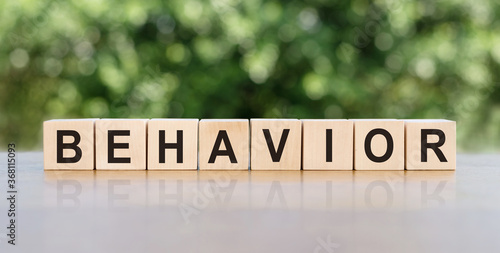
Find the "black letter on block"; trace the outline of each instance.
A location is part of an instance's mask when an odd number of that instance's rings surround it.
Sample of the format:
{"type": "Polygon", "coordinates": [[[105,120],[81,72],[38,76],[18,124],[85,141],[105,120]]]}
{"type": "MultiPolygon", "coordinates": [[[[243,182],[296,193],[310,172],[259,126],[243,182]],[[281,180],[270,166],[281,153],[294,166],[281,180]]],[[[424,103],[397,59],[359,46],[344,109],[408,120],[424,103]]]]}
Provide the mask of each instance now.
{"type": "Polygon", "coordinates": [[[165,130],[160,130],[159,133],[159,162],[161,163],[165,163],[165,149],[176,149],[177,151],[177,163],[183,163],[183,131],[181,130],[177,130],[177,142],[175,143],[165,143],[165,130]]]}
{"type": "Polygon", "coordinates": [[[78,143],[79,144],[81,139],[79,134],[77,131],[71,130],[57,130],[57,163],[74,163],[78,162],[81,158],[82,154],[82,150],[78,147],[78,143]],[[63,157],[63,149],[73,149],[75,152],[75,156],[70,158],[67,158],[63,157]],[[71,136],[75,137],[73,143],[64,143],[63,140],[63,136],[71,136]]]}
{"type": "Polygon", "coordinates": [[[215,160],[217,156],[229,156],[230,162],[233,163],[237,163],[237,160],[228,137],[226,130],[220,130],[217,137],[212,151],[209,159],[208,163],[215,163],[215,160]],[[219,149],[222,141],[224,141],[224,144],[226,148],[226,150],[221,150],[219,149]]]}
{"type": "Polygon", "coordinates": [[[130,136],[130,130],[108,130],[108,163],[131,163],[131,158],[127,157],[128,158],[122,158],[114,157],[114,149],[128,149],[129,147],[129,143],[115,143],[114,141],[114,137],[117,136],[130,136]]]}
{"type": "Polygon", "coordinates": [[[332,129],[326,129],[326,162],[332,162],[332,152],[333,154],[332,147],[332,129]]]}
{"type": "Polygon", "coordinates": [[[365,152],[367,156],[371,161],[379,163],[387,161],[391,156],[393,152],[393,141],[392,137],[388,131],[384,129],[377,128],[370,131],[367,135],[365,139],[365,152]],[[371,142],[373,137],[378,134],[379,134],[383,135],[386,139],[387,143],[387,148],[386,152],[383,156],[379,157],[375,156],[372,152],[371,147],[371,142]]]}
{"type": "Polygon", "coordinates": [[[284,129],[282,133],[282,134],[278,148],[276,151],[270,134],[270,133],[269,129],[263,129],[263,131],[270,153],[273,162],[279,162],[281,158],[284,148],[290,129],[284,129]]]}
{"type": "Polygon", "coordinates": [[[427,149],[432,149],[436,154],[440,161],[441,162],[447,162],[447,160],[442,152],[439,148],[440,147],[445,143],[445,135],[443,131],[438,129],[421,129],[421,162],[427,162],[427,149]],[[439,138],[438,142],[434,143],[427,143],[427,136],[430,135],[437,135],[439,138]]]}

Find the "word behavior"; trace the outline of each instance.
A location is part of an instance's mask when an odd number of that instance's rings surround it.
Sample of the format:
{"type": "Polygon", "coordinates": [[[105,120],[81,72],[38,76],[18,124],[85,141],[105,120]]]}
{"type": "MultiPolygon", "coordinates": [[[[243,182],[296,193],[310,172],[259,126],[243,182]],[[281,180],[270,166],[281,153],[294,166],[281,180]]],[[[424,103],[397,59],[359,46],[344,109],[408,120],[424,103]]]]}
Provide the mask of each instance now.
{"type": "Polygon", "coordinates": [[[308,170],[456,170],[456,122],[448,120],[357,119],[353,120],[319,119],[162,119],[69,119],[44,121],[43,132],[44,166],[46,170],[198,170],[308,170]]]}

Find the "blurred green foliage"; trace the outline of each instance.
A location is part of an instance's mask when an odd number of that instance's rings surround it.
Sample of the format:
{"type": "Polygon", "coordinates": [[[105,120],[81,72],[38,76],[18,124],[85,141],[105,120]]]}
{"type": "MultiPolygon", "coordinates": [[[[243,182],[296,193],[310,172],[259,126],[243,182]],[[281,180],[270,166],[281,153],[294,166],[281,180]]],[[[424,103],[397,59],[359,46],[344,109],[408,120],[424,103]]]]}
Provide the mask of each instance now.
{"type": "Polygon", "coordinates": [[[500,56],[500,22],[495,18],[500,12],[499,2],[492,0],[422,0],[350,1],[328,0],[284,1],[239,0],[193,0],[145,1],[136,0],[110,1],[97,0],[77,1],[20,0],[16,1],[0,1],[0,148],[5,149],[7,142],[14,141],[23,150],[41,148],[42,121],[55,118],[108,117],[132,118],[177,117],[212,118],[250,118],[254,117],[309,118],[445,118],[457,121],[459,151],[500,150],[500,90],[498,85],[500,56]]]}

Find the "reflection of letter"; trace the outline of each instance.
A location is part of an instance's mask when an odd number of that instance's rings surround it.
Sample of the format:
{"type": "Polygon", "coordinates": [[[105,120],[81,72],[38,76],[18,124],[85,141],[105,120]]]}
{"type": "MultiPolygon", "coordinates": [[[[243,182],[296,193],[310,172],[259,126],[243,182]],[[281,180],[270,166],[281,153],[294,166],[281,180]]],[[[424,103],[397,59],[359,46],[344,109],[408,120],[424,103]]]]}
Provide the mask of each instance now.
{"type": "Polygon", "coordinates": [[[209,180],[210,189],[213,194],[214,194],[213,198],[217,204],[226,204],[231,200],[237,181],[238,180],[232,179],[229,184],[228,186],[223,187],[216,183],[215,180],[209,180]],[[221,199],[220,192],[225,192],[226,194],[223,201],[221,199]]]}
{"type": "Polygon", "coordinates": [[[176,200],[178,204],[182,203],[183,199],[183,180],[177,180],[177,192],[168,194],[164,191],[166,190],[165,181],[163,179],[159,181],[159,202],[161,206],[165,205],[166,200],[176,200]]]}
{"type": "Polygon", "coordinates": [[[278,199],[282,207],[287,208],[287,204],[285,199],[284,196],[283,190],[279,181],[273,181],[270,189],[266,203],[266,206],[270,206],[271,205],[276,194],[278,195],[278,199]]]}
{"type": "Polygon", "coordinates": [[[71,209],[75,210],[79,208],[80,204],[80,200],[78,198],[82,191],[82,186],[79,181],[75,180],[57,180],[57,206],[59,207],[63,207],[63,204],[64,200],[72,200],[74,204],[74,205],[71,209]],[[69,193],[64,193],[64,187],[67,186],[73,186],[74,190],[73,192],[69,193]]]}
{"type": "Polygon", "coordinates": [[[378,186],[383,188],[384,190],[385,188],[387,198],[386,199],[386,203],[385,207],[391,207],[393,203],[393,198],[394,198],[392,190],[390,186],[386,181],[378,180],[370,183],[367,187],[365,191],[365,204],[370,207],[374,208],[374,206],[371,198],[373,189],[378,186]]]}
{"type": "Polygon", "coordinates": [[[115,205],[115,201],[118,200],[124,200],[128,199],[129,194],[116,194],[115,191],[115,186],[123,185],[121,186],[129,185],[131,184],[130,180],[109,180],[108,183],[108,207],[111,209],[118,210],[122,208],[116,208],[115,205]]]}
{"type": "Polygon", "coordinates": [[[326,207],[328,208],[332,208],[333,204],[333,188],[332,181],[327,181],[326,184],[326,207]]]}
{"type": "Polygon", "coordinates": [[[429,200],[433,200],[437,201],[440,205],[444,205],[445,203],[445,199],[441,196],[439,196],[442,192],[447,182],[443,180],[439,182],[438,186],[437,186],[432,194],[428,194],[427,189],[427,181],[422,181],[421,184],[421,202],[423,206],[427,206],[428,199],[429,200]]]}

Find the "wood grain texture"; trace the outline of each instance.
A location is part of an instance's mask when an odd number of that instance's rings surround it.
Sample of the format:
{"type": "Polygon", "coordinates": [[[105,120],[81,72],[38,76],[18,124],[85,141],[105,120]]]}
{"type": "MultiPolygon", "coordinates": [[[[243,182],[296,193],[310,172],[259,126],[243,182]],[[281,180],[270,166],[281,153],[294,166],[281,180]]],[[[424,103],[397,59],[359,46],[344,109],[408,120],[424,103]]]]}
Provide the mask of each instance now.
{"type": "Polygon", "coordinates": [[[102,119],[97,121],[96,122],[96,170],[146,170],[146,147],[147,119],[102,119]],[[114,157],[120,159],[129,158],[131,162],[119,163],[109,161],[108,150],[109,137],[110,131],[124,131],[130,134],[128,135],[118,135],[113,138],[113,142],[119,145],[122,143],[126,145],[128,144],[128,148],[114,148],[114,157]]]}
{"type": "Polygon", "coordinates": [[[199,170],[248,170],[249,164],[249,121],[246,119],[202,119],[199,124],[199,170]],[[214,156],[215,160],[211,161],[210,160],[213,150],[229,151],[229,144],[233,151],[235,160],[231,161],[231,157],[227,155],[220,155],[214,156]],[[217,145],[216,141],[218,137],[222,137],[223,135],[228,137],[217,145]]]}
{"type": "Polygon", "coordinates": [[[196,170],[198,165],[198,119],[153,119],[148,122],[148,170],[196,170]],[[178,160],[178,149],[170,147],[166,149],[164,145],[160,150],[160,142],[178,145],[182,142],[182,150],[179,157],[183,160],[178,160]],[[164,161],[160,160],[160,153],[164,154],[164,161]],[[177,138],[180,133],[180,139],[177,138]]]}
{"type": "Polygon", "coordinates": [[[353,122],[346,120],[302,120],[302,139],[303,143],[302,150],[302,163],[303,170],[353,170],[353,122]]]}
{"type": "Polygon", "coordinates": [[[447,120],[405,120],[405,161],[407,170],[455,170],[456,164],[456,122],[447,120]],[[424,146],[422,150],[422,140],[426,140],[424,146]],[[436,145],[435,150],[427,146],[433,146],[436,145]]]}
{"type": "Polygon", "coordinates": [[[395,120],[368,119],[364,120],[354,120],[354,170],[404,170],[404,122],[400,120],[395,120]],[[373,130],[379,130],[389,134],[393,144],[392,153],[387,152],[388,148],[388,139],[382,134],[375,134],[371,139],[371,145],[367,145],[371,148],[371,154],[376,157],[383,158],[386,154],[388,158],[381,162],[376,162],[370,159],[368,155],[370,153],[368,149],[365,148],[365,144],[368,134],[373,130]]]}
{"type": "MultiPolygon", "coordinates": [[[[44,162],[44,170],[94,170],[94,123],[96,119],[77,119],[75,120],[53,120],[45,121],[43,125],[43,140],[44,162]],[[79,144],[77,144],[81,151],[81,157],[78,162],[70,163],[58,163],[57,158],[57,130],[63,130],[76,131],[80,138],[79,144]]],[[[72,149],[63,149],[63,157],[67,158],[76,156],[76,152],[72,149]]],[[[63,143],[71,143],[75,142],[75,138],[72,136],[65,136],[63,139],[63,143]]]]}
{"type": "Polygon", "coordinates": [[[301,166],[301,121],[294,119],[250,119],[251,131],[251,170],[300,170],[301,166]],[[273,160],[272,153],[280,150],[280,143],[283,139],[284,143],[281,155],[277,154],[273,160]],[[286,132],[284,131],[289,131],[286,140],[282,138],[286,132]],[[266,138],[266,130],[269,135],[269,144],[266,138]]]}

